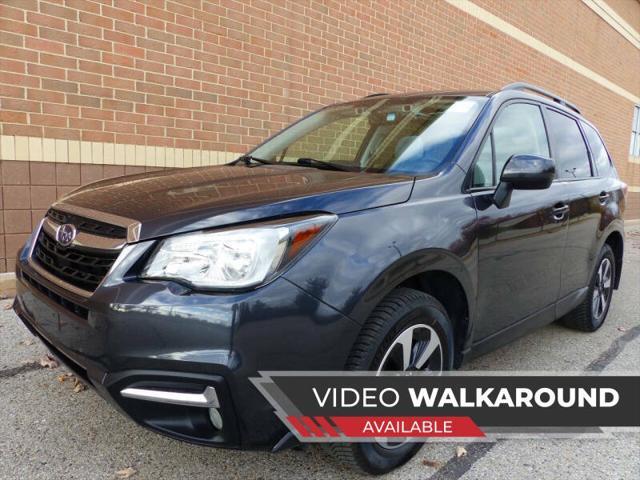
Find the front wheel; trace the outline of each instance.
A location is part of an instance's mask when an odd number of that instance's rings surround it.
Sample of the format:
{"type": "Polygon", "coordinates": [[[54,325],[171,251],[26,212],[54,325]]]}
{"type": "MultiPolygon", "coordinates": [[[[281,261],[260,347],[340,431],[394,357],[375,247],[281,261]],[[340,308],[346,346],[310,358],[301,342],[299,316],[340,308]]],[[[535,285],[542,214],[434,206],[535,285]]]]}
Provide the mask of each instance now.
{"type": "Polygon", "coordinates": [[[572,311],[562,318],[562,322],[564,325],[577,330],[588,332],[592,332],[600,328],[604,322],[608,313],[610,307],[616,275],[615,266],[615,257],[612,250],[609,245],[605,244],[601,250],[596,267],[589,284],[586,297],[582,303],[572,311]]]}
{"type": "MultiPolygon", "coordinates": [[[[346,366],[346,370],[363,370],[374,371],[379,374],[386,371],[430,371],[439,372],[452,369],[454,353],[452,327],[444,307],[432,296],[416,290],[405,288],[399,288],[390,293],[375,309],[365,324],[353,348],[346,366]]],[[[381,438],[372,443],[330,444],[331,453],[341,462],[371,474],[384,474],[406,463],[418,452],[423,444],[396,439],[387,439],[381,438]]]]}

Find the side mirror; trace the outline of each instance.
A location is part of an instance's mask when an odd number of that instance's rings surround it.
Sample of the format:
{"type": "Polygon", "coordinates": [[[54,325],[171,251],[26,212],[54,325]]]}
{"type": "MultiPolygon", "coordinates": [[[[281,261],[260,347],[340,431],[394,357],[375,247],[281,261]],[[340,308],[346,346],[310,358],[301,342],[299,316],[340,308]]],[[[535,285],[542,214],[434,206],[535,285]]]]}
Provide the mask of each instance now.
{"type": "Polygon", "coordinates": [[[494,195],[494,204],[499,208],[504,208],[508,206],[510,202],[511,194],[514,189],[525,190],[530,190],[545,189],[549,187],[555,177],[555,162],[551,159],[539,156],[525,154],[527,155],[514,155],[509,158],[504,167],[500,177],[500,181],[494,195]]]}

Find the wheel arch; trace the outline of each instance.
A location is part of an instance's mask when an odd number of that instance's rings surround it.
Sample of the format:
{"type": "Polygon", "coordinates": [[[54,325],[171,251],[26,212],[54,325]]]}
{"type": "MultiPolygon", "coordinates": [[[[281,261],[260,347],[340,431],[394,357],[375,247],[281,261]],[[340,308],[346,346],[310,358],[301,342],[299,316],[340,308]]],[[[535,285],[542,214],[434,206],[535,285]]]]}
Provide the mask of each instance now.
{"type": "Polygon", "coordinates": [[[622,233],[617,230],[612,230],[607,236],[603,244],[609,245],[613,252],[615,260],[615,272],[614,287],[616,290],[619,286],[621,275],[623,261],[624,245],[624,238],[622,233]]]}
{"type": "Polygon", "coordinates": [[[434,297],[443,305],[453,325],[455,354],[454,364],[456,368],[462,363],[463,352],[467,349],[474,309],[475,289],[471,274],[462,259],[444,249],[427,249],[412,253],[399,259],[378,276],[365,292],[355,310],[357,318],[364,319],[363,324],[376,306],[393,290],[400,287],[406,287],[421,291],[434,297]]]}

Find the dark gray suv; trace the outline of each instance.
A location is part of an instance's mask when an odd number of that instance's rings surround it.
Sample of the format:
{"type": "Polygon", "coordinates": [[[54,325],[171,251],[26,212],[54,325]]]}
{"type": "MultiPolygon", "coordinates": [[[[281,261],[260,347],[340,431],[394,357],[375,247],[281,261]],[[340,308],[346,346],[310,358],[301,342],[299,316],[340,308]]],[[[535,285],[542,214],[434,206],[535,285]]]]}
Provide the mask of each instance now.
{"type": "MultiPolygon", "coordinates": [[[[110,402],[141,425],[172,437],[204,445],[279,450],[297,442],[248,379],[260,370],[445,370],[459,367],[465,359],[501,345],[528,330],[557,320],[583,331],[594,331],[603,324],[620,278],[623,254],[623,216],[626,190],[595,127],[565,100],[530,85],[512,84],[497,92],[449,92],[372,96],[352,102],[330,106],[309,115],[226,166],[156,172],[101,181],[76,190],[53,205],[18,256],[16,311],[30,330],[73,370],[110,402]]],[[[371,473],[387,472],[413,457],[420,444],[378,442],[335,445],[338,457],[371,473]]]]}

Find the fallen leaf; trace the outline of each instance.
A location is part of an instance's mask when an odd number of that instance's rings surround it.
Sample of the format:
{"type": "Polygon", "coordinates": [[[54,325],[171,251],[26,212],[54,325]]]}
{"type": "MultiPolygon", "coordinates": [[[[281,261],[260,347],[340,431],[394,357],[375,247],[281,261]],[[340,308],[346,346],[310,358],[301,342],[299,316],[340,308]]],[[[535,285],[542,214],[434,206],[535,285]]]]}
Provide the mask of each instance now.
{"type": "Polygon", "coordinates": [[[65,381],[73,376],[72,374],[67,372],[68,373],[64,373],[57,376],[57,380],[61,383],[65,382],[65,381]]]}
{"type": "Polygon", "coordinates": [[[48,368],[53,369],[58,367],[59,363],[52,357],[48,354],[44,355],[39,361],[40,366],[44,368],[48,368]]]}
{"type": "Polygon", "coordinates": [[[467,455],[467,451],[464,447],[460,446],[456,447],[456,457],[459,458],[467,455]]]}
{"type": "Polygon", "coordinates": [[[424,459],[422,462],[423,465],[434,468],[434,469],[438,469],[442,467],[442,462],[438,461],[430,460],[428,459],[424,459]]]}
{"type": "Polygon", "coordinates": [[[10,310],[12,309],[12,305],[13,304],[9,303],[3,307],[5,311],[6,310],[10,310]]]}
{"type": "MultiPolygon", "coordinates": [[[[78,393],[83,391],[87,388],[85,384],[76,378],[74,378],[74,393],[78,393]]],[[[126,477],[124,478],[129,478],[127,477],[126,477]]]]}
{"type": "Polygon", "coordinates": [[[20,342],[20,344],[26,346],[30,346],[34,344],[35,343],[33,339],[28,339],[20,342]]]}
{"type": "Polygon", "coordinates": [[[137,473],[137,471],[132,467],[127,467],[127,468],[117,471],[116,474],[117,478],[122,479],[127,479],[131,477],[137,473]]]}
{"type": "Polygon", "coordinates": [[[626,332],[627,330],[627,328],[623,326],[619,326],[618,328],[617,326],[617,330],[621,332],[626,332]]]}

